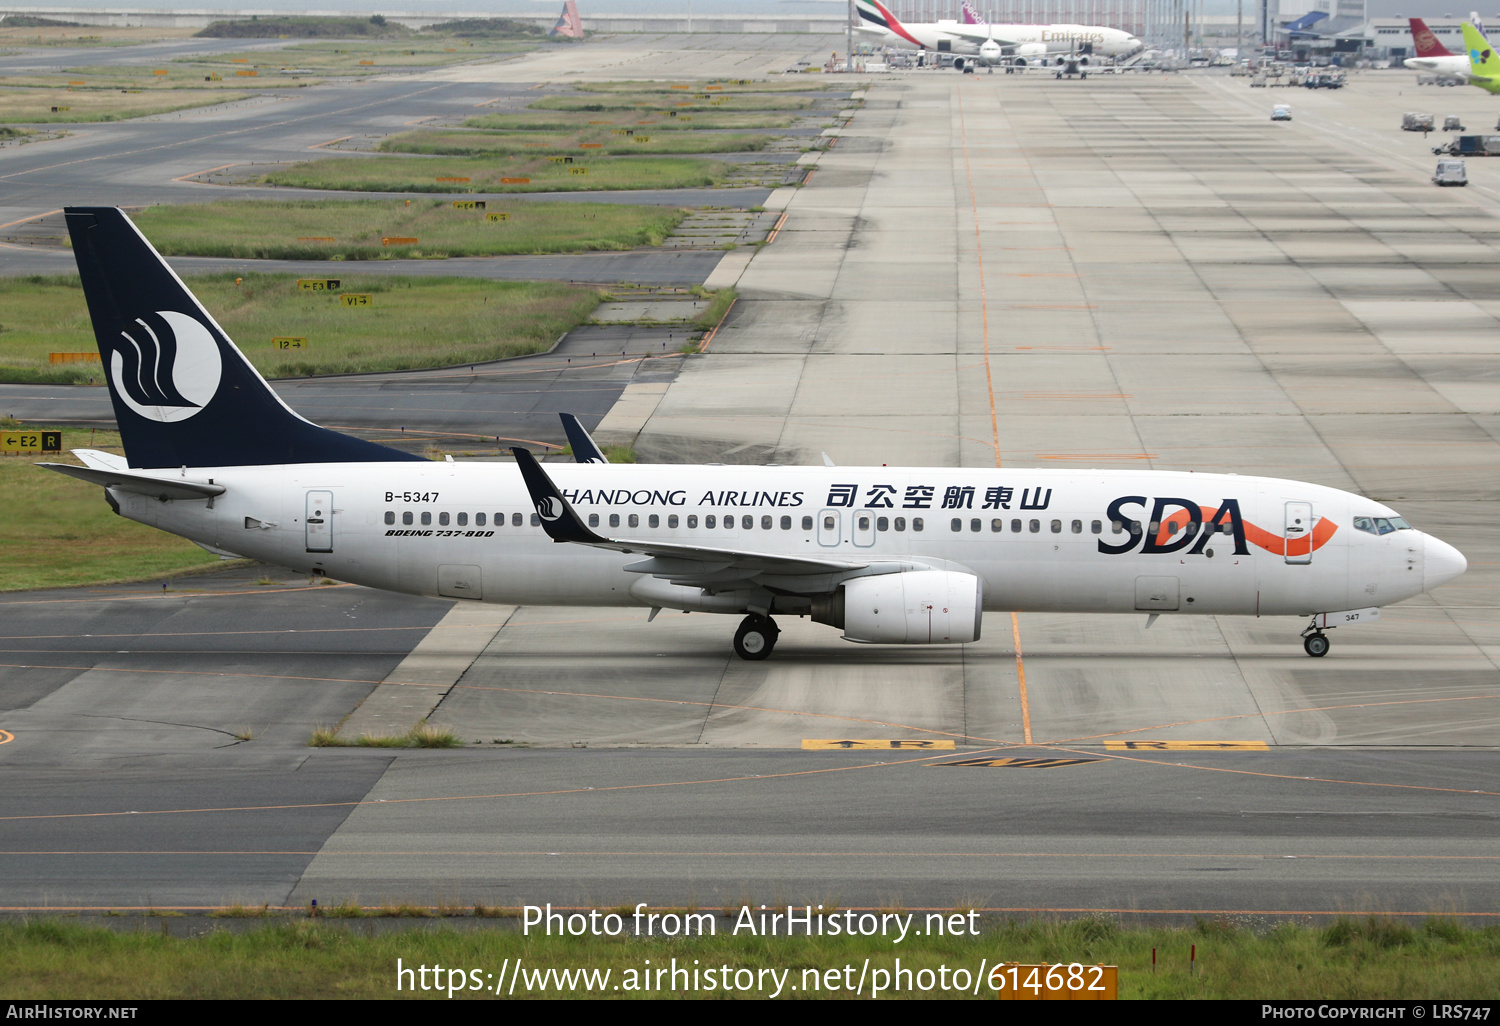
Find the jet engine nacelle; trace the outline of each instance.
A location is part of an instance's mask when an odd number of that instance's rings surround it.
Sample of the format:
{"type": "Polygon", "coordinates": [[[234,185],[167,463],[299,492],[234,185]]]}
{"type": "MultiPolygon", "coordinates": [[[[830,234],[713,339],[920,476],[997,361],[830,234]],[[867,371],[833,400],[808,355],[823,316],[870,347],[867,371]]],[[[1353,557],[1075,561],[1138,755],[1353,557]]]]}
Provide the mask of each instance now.
{"type": "Polygon", "coordinates": [[[973,574],[948,571],[912,571],[854,578],[846,582],[838,593],[826,602],[814,602],[813,619],[843,628],[845,640],[864,643],[895,644],[949,644],[975,642],[980,638],[982,611],[982,582],[973,574]]]}

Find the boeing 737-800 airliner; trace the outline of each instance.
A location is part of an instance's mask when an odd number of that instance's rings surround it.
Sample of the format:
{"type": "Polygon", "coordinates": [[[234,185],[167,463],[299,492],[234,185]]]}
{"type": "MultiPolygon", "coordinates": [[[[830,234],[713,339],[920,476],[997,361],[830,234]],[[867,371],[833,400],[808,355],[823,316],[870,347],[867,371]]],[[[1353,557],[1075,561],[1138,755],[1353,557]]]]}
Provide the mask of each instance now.
{"type": "Polygon", "coordinates": [[[977,642],[984,610],[1309,616],[1303,644],[1311,656],[1327,653],[1326,627],[1376,619],[1378,607],[1419,594],[1463,574],[1467,563],[1455,548],[1410,526],[1383,503],[1329,487],[1269,478],[1198,473],[1035,469],[609,465],[572,423],[582,463],[542,465],[523,449],[514,464],[433,462],[314,425],[287,408],[126,216],[115,208],[69,208],[66,217],[127,457],[77,450],[84,467],[50,464],[51,469],[104,486],[106,499],[122,516],[189,538],[214,552],[246,556],[301,572],[410,594],[499,603],[639,606],[740,615],[734,649],[745,659],[765,658],[776,643],[775,615],[804,615],[842,630],[845,640],[883,645],[977,642]]]}

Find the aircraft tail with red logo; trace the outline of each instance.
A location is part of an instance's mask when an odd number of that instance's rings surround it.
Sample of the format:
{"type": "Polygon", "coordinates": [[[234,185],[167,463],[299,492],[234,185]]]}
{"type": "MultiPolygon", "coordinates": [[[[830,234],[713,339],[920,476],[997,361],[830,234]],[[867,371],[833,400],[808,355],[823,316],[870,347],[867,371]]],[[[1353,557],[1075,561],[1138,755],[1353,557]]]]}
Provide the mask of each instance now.
{"type": "Polygon", "coordinates": [[[891,11],[878,0],[855,0],[855,5],[860,21],[859,28],[869,31],[889,32],[921,49],[927,48],[903,26],[891,11]]]}
{"type": "Polygon", "coordinates": [[[562,12],[556,24],[548,34],[552,37],[560,37],[576,39],[584,38],[584,32],[577,9],[575,0],[565,0],[562,12]]]}
{"type": "Polygon", "coordinates": [[[1452,52],[1445,47],[1421,18],[1411,17],[1409,21],[1416,52],[1415,57],[1422,58],[1449,56],[1453,56],[1452,52]]]}

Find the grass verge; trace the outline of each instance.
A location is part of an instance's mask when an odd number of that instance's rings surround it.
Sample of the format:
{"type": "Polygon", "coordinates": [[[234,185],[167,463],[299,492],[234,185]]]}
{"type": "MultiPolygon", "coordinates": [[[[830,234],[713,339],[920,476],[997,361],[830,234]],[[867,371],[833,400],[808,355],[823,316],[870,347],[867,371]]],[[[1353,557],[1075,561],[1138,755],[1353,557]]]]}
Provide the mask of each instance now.
{"type": "MultiPolygon", "coordinates": [[[[341,290],[329,293],[298,291],[295,276],[284,274],[217,274],[187,278],[190,287],[262,374],[273,377],[400,370],[474,363],[544,351],[560,336],[588,318],[599,302],[596,290],[558,283],[499,282],[468,278],[350,276],[341,278],[341,290]],[[340,299],[345,292],[372,296],[368,307],[345,307],[340,299]],[[272,338],[305,338],[305,349],[285,349],[272,338]]],[[[103,383],[100,364],[48,364],[50,352],[98,352],[77,277],[36,277],[0,280],[0,380],[103,383]]]]}
{"type": "Polygon", "coordinates": [[[492,204],[485,210],[459,210],[446,200],[334,201],[300,202],[242,201],[154,206],[138,214],[134,221],[163,254],[266,259],[370,260],[421,257],[453,257],[619,250],[660,245],[682,219],[685,212],[671,208],[587,203],[521,203],[503,208],[492,204]],[[418,238],[415,245],[383,246],[382,238],[418,238]],[[490,221],[486,214],[507,213],[506,221],[490,221]]]}
{"type": "MultiPolygon", "coordinates": [[[[115,515],[107,504],[100,487],[34,466],[38,462],[79,463],[70,455],[8,457],[0,460],[0,494],[6,495],[6,530],[0,533],[0,591],[40,589],[150,578],[218,562],[216,557],[188,541],[115,515]]],[[[120,452],[117,433],[63,428],[63,451],[80,446],[120,452]]]]}
{"type": "Polygon", "coordinates": [[[800,111],[810,109],[815,101],[805,96],[777,95],[769,93],[713,94],[673,93],[665,91],[651,92],[602,92],[583,96],[561,95],[545,97],[529,105],[534,110],[616,112],[628,110],[641,110],[651,113],[678,112],[679,117],[683,113],[726,111],[800,111]]]}
{"type": "MultiPolygon", "coordinates": [[[[465,128],[528,132],[567,132],[595,127],[604,129],[623,128],[634,130],[641,126],[640,121],[633,113],[628,115],[602,116],[597,112],[539,111],[509,111],[467,119],[462,123],[465,128]]],[[[645,124],[653,131],[737,129],[741,130],[778,129],[790,127],[798,115],[758,112],[727,112],[715,108],[676,116],[652,116],[645,124]]]]}
{"type": "Polygon", "coordinates": [[[130,92],[119,90],[0,89],[0,121],[33,124],[100,122],[123,120],[208,105],[230,102],[246,98],[250,94],[220,90],[183,88],[179,89],[130,92]]]}
{"type": "MultiPolygon", "coordinates": [[[[72,48],[115,47],[171,39],[187,39],[193,34],[192,28],[126,27],[88,26],[64,24],[27,26],[16,22],[8,15],[0,24],[0,46],[52,46],[72,48]]],[[[41,21],[54,19],[34,19],[41,21]]]]}
{"type": "Polygon", "coordinates": [[[693,325],[700,330],[710,330],[717,326],[737,298],[737,289],[722,289],[715,293],[711,302],[698,317],[693,325]]]}
{"type": "Polygon", "coordinates": [[[353,738],[341,737],[336,728],[317,727],[308,740],[309,747],[434,748],[461,748],[465,743],[451,730],[436,728],[420,722],[402,735],[375,735],[363,734],[353,738]]]}
{"type": "Polygon", "coordinates": [[[640,133],[632,136],[616,135],[608,128],[596,128],[567,133],[448,131],[422,130],[389,137],[380,143],[383,152],[468,156],[523,155],[534,158],[536,149],[549,149],[556,155],[571,155],[576,161],[587,160],[593,147],[605,155],[646,154],[684,154],[758,152],[772,141],[769,135],[734,132],[701,132],[681,131],[662,133],[649,126],[626,130],[640,133]]]}
{"type": "Polygon", "coordinates": [[[265,184],[314,189],[375,192],[486,193],[699,188],[717,185],[727,174],[728,164],[698,158],[644,157],[588,157],[569,165],[547,161],[545,154],[532,157],[512,156],[504,159],[459,157],[439,158],[420,157],[332,158],[307,162],[266,175],[265,184]],[[526,179],[513,183],[504,179],[526,179]]]}
{"type": "Polygon", "coordinates": [[[716,79],[675,82],[620,80],[602,82],[578,82],[571,87],[580,92],[617,94],[621,93],[670,96],[680,101],[692,98],[705,99],[701,94],[711,93],[710,99],[749,93],[803,93],[827,91],[835,86],[800,81],[765,81],[722,78],[716,79]]]}
{"type": "MultiPolygon", "coordinates": [[[[526,936],[516,929],[415,929],[368,933],[341,920],[377,915],[417,917],[432,909],[391,902],[368,910],[348,902],[318,910],[321,921],[308,918],[181,940],[152,931],[122,932],[55,921],[0,924],[0,957],[5,958],[8,997],[13,1000],[82,999],[367,998],[451,996],[493,997],[469,986],[466,972],[397,986],[397,958],[406,967],[441,965],[479,970],[480,988],[494,984],[484,976],[520,959],[526,971],[511,996],[584,996],[585,987],[562,991],[547,970],[609,972],[592,990],[602,997],[769,997],[772,971],[783,980],[782,996],[848,998],[869,959],[862,997],[881,976],[889,987],[899,956],[907,985],[886,997],[970,997],[982,962],[1117,964],[1121,999],[1349,1000],[1392,999],[1494,1000],[1500,929],[1470,929],[1440,918],[1414,926],[1374,918],[1342,920],[1322,929],[1288,924],[1260,933],[1207,921],[1195,927],[1123,929],[1108,921],[982,923],[981,936],[910,937],[898,946],[882,937],[734,937],[720,919],[715,936],[676,939],[526,936]],[[726,966],[738,986],[710,986],[642,988],[642,970],[673,964],[689,969],[726,966]],[[935,987],[941,968],[949,981],[962,969],[968,991],[935,987]],[[1197,946],[1196,972],[1189,974],[1189,947],[1197,946]]],[[[499,910],[477,907],[468,915],[489,917],[499,910]]],[[[616,910],[629,932],[631,909],[616,910]]],[[[995,995],[981,984],[977,998],[991,1001],[995,995]]]]}

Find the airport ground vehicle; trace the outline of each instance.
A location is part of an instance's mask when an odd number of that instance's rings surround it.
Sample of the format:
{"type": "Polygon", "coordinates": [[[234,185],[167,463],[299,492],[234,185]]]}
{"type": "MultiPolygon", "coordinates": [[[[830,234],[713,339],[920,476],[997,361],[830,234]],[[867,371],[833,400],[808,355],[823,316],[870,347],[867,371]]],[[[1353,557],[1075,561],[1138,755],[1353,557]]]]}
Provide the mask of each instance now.
{"type": "Polygon", "coordinates": [[[1402,130],[1411,131],[1429,132],[1434,130],[1434,116],[1426,113],[1408,112],[1403,114],[1401,126],[1402,130]]]}
{"type": "Polygon", "coordinates": [[[1464,135],[1455,137],[1438,147],[1434,147],[1432,152],[1436,155],[1444,154],[1465,157],[1500,156],[1500,135],[1464,135]]]}
{"type": "Polygon", "coordinates": [[[1442,129],[1444,131],[1465,131],[1465,127],[1462,123],[1462,119],[1456,115],[1449,115],[1444,118],[1442,129]]]}
{"type": "Polygon", "coordinates": [[[1302,85],[1306,88],[1317,88],[1338,89],[1343,87],[1347,82],[1343,70],[1336,69],[1311,72],[1305,74],[1302,85]]]}
{"type": "Polygon", "coordinates": [[[1466,186],[1468,182],[1466,172],[1466,166],[1464,160],[1439,160],[1431,181],[1435,184],[1441,186],[1466,186]]]}
{"type": "Polygon", "coordinates": [[[1278,104],[1273,107],[1270,119],[1273,121],[1292,121],[1292,117],[1291,106],[1283,104],[1278,104]]]}
{"type": "Polygon", "coordinates": [[[1454,547],[1415,529],[1381,502],[1326,486],[1253,476],[1165,471],[893,467],[608,465],[581,429],[573,439],[577,462],[543,466],[527,449],[513,449],[515,464],[436,462],[317,426],[287,408],[120,209],[76,206],[65,213],[126,456],[76,449],[83,466],[44,464],[49,469],[103,486],[106,500],[122,516],[190,539],[214,553],[246,556],[303,573],[402,593],[496,603],[633,607],[742,615],[733,648],[744,659],[765,659],[777,643],[775,615],[804,616],[842,630],[845,641],[876,644],[958,644],[979,641],[984,611],[1111,612],[1161,614],[1296,615],[1312,618],[1301,636],[1309,656],[1325,655],[1329,627],[1378,621],[1379,609],[1462,575],[1467,561],[1454,547]]]}

